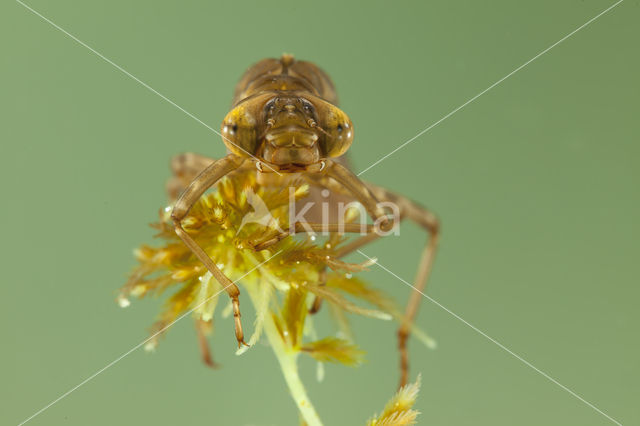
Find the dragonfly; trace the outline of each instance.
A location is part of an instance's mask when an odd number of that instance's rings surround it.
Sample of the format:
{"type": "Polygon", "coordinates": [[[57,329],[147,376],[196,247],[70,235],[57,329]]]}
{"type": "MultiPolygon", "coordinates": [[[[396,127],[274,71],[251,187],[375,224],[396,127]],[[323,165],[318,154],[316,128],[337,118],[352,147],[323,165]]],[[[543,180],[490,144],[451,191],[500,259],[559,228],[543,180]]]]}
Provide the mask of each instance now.
{"type": "MultiPolygon", "coordinates": [[[[224,177],[240,171],[255,173],[258,184],[274,189],[284,190],[303,181],[309,184],[309,197],[323,203],[310,203],[303,220],[253,243],[254,250],[262,250],[297,232],[353,232],[359,234],[339,249],[338,256],[343,257],[386,235],[403,220],[412,221],[426,231],[427,239],[420,257],[413,285],[397,334],[400,357],[400,387],[407,383],[409,371],[408,341],[432,267],[440,234],[439,220],[433,212],[420,204],[400,194],[373,183],[360,180],[350,168],[347,153],[354,140],[354,127],[348,115],[338,107],[338,99],[335,87],[327,73],[311,62],[298,60],[288,53],[278,58],[263,59],[247,69],[235,87],[231,109],[222,121],[220,133],[228,151],[226,156],[216,159],[194,153],[185,153],[175,156],[171,162],[172,176],[166,186],[173,204],[171,219],[176,233],[225,290],[230,298],[234,316],[235,336],[239,347],[246,345],[241,321],[239,289],[183,228],[183,221],[199,198],[224,177]],[[366,211],[374,223],[356,227],[342,224],[333,209],[328,213],[322,205],[336,206],[339,200],[358,202],[366,211]],[[393,204],[398,214],[390,215],[387,206],[393,204]]],[[[310,313],[317,313],[323,300],[317,296],[309,309],[310,313]]],[[[322,281],[327,274],[319,274],[322,281]]]]}

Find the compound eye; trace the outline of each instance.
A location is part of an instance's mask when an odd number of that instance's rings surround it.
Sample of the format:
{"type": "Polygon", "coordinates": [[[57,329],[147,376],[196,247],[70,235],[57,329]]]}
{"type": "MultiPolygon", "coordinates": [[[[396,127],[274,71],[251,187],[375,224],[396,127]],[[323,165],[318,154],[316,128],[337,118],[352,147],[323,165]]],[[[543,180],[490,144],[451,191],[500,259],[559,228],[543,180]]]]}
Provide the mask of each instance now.
{"type": "Polygon", "coordinates": [[[350,120],[344,113],[336,108],[332,113],[333,120],[324,123],[324,128],[329,134],[329,138],[326,139],[326,146],[325,151],[329,157],[336,157],[342,155],[350,146],[353,140],[353,128],[350,120]]]}
{"type": "Polygon", "coordinates": [[[244,157],[255,155],[259,147],[258,134],[264,130],[265,112],[265,108],[274,97],[269,94],[262,94],[262,95],[242,101],[232,108],[222,121],[220,128],[220,133],[225,144],[232,153],[239,156],[244,157]]]}

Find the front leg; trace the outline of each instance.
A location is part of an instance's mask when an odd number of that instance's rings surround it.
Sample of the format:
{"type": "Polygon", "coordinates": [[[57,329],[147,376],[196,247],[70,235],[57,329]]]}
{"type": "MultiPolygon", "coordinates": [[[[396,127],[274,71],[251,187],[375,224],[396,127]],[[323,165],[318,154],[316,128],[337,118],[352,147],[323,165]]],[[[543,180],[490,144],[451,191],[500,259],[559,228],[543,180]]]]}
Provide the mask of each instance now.
{"type": "Polygon", "coordinates": [[[380,205],[378,200],[363,181],[362,181],[353,173],[347,168],[336,162],[330,161],[326,169],[326,174],[344,187],[350,195],[351,195],[362,204],[374,221],[374,226],[379,234],[385,233],[391,230],[396,225],[395,220],[391,220],[385,211],[380,205]]]}
{"type": "Polygon", "coordinates": [[[222,272],[207,254],[183,228],[182,221],[196,202],[198,201],[202,194],[224,176],[240,167],[244,160],[230,154],[216,161],[199,174],[181,195],[175,204],[171,215],[176,233],[212,274],[231,298],[235,322],[235,332],[239,347],[246,345],[240,319],[239,298],[239,288],[227,277],[222,272]]]}
{"type": "MultiPolygon", "coordinates": [[[[400,217],[395,217],[391,219],[380,205],[378,200],[369,188],[354,174],[349,169],[334,161],[327,161],[326,175],[335,180],[346,189],[348,193],[362,204],[374,221],[374,225],[365,225],[364,235],[350,244],[341,249],[337,257],[341,257],[363,245],[371,242],[390,231],[400,222],[400,217]]],[[[345,223],[334,224],[295,223],[293,228],[294,232],[316,232],[314,231],[344,233],[348,232],[363,233],[362,224],[345,223]]],[[[262,250],[290,235],[290,231],[285,231],[258,241],[253,242],[253,247],[257,250],[262,250]]],[[[309,312],[313,314],[319,311],[322,301],[317,295],[309,312]]],[[[320,285],[324,285],[326,281],[326,267],[320,271],[320,285]]]]}
{"type": "MultiPolygon", "coordinates": [[[[375,185],[366,185],[347,169],[339,164],[333,163],[332,167],[328,168],[327,174],[343,185],[362,203],[379,225],[378,230],[384,232],[390,230],[400,220],[405,217],[422,227],[429,233],[430,237],[423,251],[414,283],[414,289],[407,304],[403,321],[398,331],[398,344],[401,360],[400,364],[401,369],[400,388],[406,385],[408,378],[409,360],[407,346],[407,340],[418,311],[427,280],[431,271],[439,237],[439,223],[435,215],[425,208],[404,197],[385,190],[375,185]],[[387,218],[377,201],[378,199],[394,203],[400,211],[400,217],[392,221],[387,218]]],[[[362,245],[375,240],[381,233],[377,235],[368,235],[356,240],[349,246],[343,248],[342,255],[357,249],[362,245]]]]}

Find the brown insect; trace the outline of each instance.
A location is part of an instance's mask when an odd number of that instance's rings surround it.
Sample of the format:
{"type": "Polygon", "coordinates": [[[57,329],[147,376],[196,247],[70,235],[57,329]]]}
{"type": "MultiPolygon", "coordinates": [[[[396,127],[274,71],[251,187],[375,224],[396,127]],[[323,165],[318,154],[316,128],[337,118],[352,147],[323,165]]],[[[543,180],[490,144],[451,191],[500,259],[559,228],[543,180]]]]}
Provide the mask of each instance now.
{"type": "MultiPolygon", "coordinates": [[[[406,384],[408,376],[407,338],[418,310],[424,288],[431,269],[439,234],[439,224],[433,213],[407,198],[370,183],[365,183],[350,171],[344,156],[354,138],[353,126],[348,116],[337,107],[337,95],[329,76],[317,66],[309,62],[294,60],[293,56],[284,54],[280,59],[264,59],[247,70],[236,87],[231,110],[222,122],[221,133],[229,154],[217,160],[190,153],[182,154],[172,160],[173,178],[167,183],[170,196],[176,199],[171,216],[177,234],[225,289],[231,299],[235,321],[235,334],[239,346],[246,345],[240,319],[239,290],[183,228],[182,221],[204,192],[225,176],[240,169],[253,169],[261,185],[284,189],[303,179],[310,184],[312,197],[318,197],[321,190],[330,189],[329,201],[341,198],[361,203],[374,221],[375,225],[366,225],[366,233],[346,244],[339,252],[339,256],[344,256],[380,237],[380,231],[389,231],[397,224],[380,205],[380,200],[396,204],[399,214],[399,220],[407,218],[424,228],[430,235],[421,257],[412,292],[406,308],[404,320],[397,333],[401,362],[400,386],[406,384]]],[[[340,227],[335,223],[320,223],[313,219],[290,228],[299,231],[359,232],[360,228],[354,229],[340,227]]],[[[290,235],[290,230],[263,241],[255,242],[254,249],[261,250],[290,235]]],[[[311,309],[312,314],[320,308],[321,300],[316,298],[311,309]]],[[[319,218],[319,211],[309,211],[306,217],[319,218]]],[[[210,359],[207,350],[203,349],[205,360],[210,359]]]]}

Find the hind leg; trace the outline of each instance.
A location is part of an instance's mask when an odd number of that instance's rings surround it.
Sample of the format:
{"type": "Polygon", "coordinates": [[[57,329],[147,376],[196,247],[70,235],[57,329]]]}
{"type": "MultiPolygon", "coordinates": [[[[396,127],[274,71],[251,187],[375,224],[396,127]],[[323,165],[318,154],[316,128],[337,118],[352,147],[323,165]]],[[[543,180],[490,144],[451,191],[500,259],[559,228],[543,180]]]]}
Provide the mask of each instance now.
{"type": "MultiPolygon", "coordinates": [[[[407,345],[411,329],[417,315],[424,290],[431,271],[440,233],[440,228],[438,219],[431,211],[403,196],[392,192],[371,183],[366,184],[374,196],[381,202],[392,202],[397,206],[400,214],[400,220],[407,219],[417,224],[428,232],[429,238],[422,253],[414,282],[414,288],[407,303],[403,321],[397,333],[400,356],[400,387],[404,386],[408,381],[409,361],[407,345]]],[[[380,238],[379,233],[370,233],[354,240],[342,247],[335,256],[341,258],[380,238]]],[[[321,305],[321,298],[316,297],[312,306],[311,313],[317,312],[321,305]]]]}
{"type": "Polygon", "coordinates": [[[218,368],[218,364],[214,360],[208,345],[207,340],[207,336],[211,330],[211,322],[206,322],[198,318],[195,322],[195,326],[202,360],[204,364],[212,368],[218,368]]]}
{"type": "Polygon", "coordinates": [[[382,201],[388,201],[396,204],[399,208],[401,219],[407,219],[417,224],[428,232],[429,237],[421,255],[413,285],[413,289],[406,306],[403,322],[397,332],[400,355],[400,364],[401,374],[399,387],[406,385],[408,378],[409,362],[407,344],[409,334],[418,312],[427,281],[431,271],[440,234],[440,225],[436,216],[429,210],[404,196],[397,194],[372,184],[368,184],[373,194],[382,201]]]}
{"type": "Polygon", "coordinates": [[[166,188],[170,203],[176,201],[184,190],[199,174],[216,160],[212,158],[193,153],[187,152],[175,156],[171,159],[170,166],[173,175],[168,180],[166,184],[166,188]]]}

